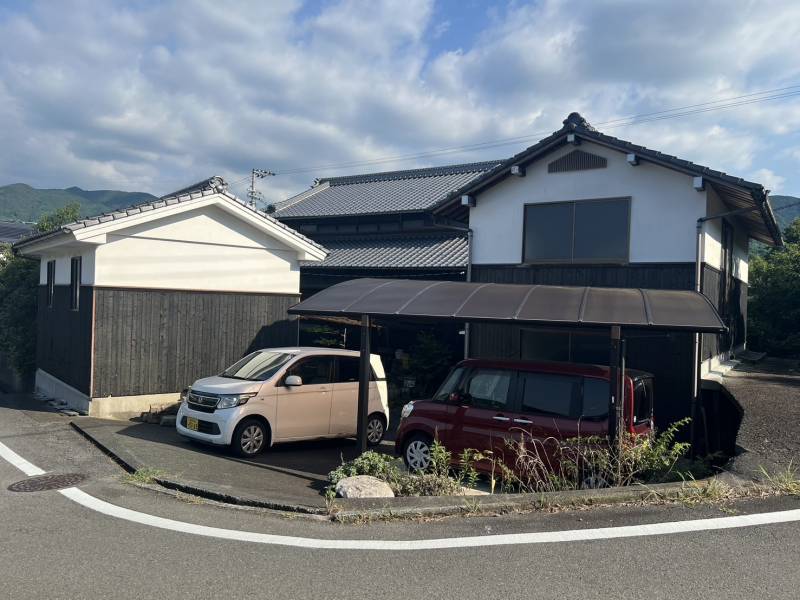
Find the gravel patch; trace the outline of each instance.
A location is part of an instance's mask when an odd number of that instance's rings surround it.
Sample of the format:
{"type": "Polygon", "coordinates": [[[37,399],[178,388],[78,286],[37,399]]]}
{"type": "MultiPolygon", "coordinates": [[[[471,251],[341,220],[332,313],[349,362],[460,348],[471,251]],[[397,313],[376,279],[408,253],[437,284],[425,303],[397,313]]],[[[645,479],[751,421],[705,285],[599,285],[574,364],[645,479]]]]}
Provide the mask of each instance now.
{"type": "Polygon", "coordinates": [[[767,358],[756,363],[742,363],[724,376],[723,384],[738,400],[745,412],[737,443],[747,451],[735,460],[742,471],[757,471],[761,465],[768,469],[784,468],[791,462],[800,468],[800,360],[767,358]]]}

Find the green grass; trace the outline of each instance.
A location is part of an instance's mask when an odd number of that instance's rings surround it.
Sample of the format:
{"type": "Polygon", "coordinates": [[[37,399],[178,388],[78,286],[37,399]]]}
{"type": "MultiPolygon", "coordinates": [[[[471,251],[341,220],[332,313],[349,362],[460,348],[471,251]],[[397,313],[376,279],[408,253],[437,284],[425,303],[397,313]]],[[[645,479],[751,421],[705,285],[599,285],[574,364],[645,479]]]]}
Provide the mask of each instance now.
{"type": "Polygon", "coordinates": [[[798,476],[798,469],[794,467],[791,461],[786,468],[770,474],[763,466],[760,469],[762,475],[769,486],[773,488],[776,492],[787,495],[800,496],[800,479],[798,476]]]}

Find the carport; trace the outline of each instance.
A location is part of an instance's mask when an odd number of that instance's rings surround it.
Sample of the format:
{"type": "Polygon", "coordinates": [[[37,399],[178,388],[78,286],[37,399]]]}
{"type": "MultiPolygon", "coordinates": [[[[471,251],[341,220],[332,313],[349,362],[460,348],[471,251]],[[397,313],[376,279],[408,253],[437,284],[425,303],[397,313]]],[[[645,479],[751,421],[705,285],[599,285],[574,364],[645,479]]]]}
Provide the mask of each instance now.
{"type": "Polygon", "coordinates": [[[549,326],[606,328],[609,333],[609,364],[611,371],[609,402],[609,437],[616,440],[622,417],[623,402],[621,382],[625,367],[624,330],[685,331],[695,333],[723,333],[726,329],[715,308],[705,296],[695,291],[509,284],[369,278],[350,280],[328,288],[289,309],[290,314],[306,316],[343,316],[361,319],[360,372],[358,406],[358,438],[361,452],[367,449],[366,426],[367,417],[370,343],[370,322],[372,318],[430,321],[479,322],[549,326]]]}

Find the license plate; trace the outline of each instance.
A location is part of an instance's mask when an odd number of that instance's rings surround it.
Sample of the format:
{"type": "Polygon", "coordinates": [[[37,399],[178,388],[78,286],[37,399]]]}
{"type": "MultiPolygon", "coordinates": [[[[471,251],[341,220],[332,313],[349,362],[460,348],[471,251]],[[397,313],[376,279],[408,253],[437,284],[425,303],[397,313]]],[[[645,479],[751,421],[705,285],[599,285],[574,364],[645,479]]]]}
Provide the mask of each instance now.
{"type": "Polygon", "coordinates": [[[187,417],[186,424],[187,429],[194,431],[198,431],[199,423],[198,419],[191,417],[187,417]]]}

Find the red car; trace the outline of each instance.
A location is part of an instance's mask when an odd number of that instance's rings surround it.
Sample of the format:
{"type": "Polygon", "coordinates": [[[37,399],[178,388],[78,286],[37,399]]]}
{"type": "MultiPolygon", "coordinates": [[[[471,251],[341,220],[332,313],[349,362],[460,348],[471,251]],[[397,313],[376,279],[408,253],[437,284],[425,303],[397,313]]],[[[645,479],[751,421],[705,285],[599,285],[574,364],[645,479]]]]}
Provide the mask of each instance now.
{"type": "MultiPolygon", "coordinates": [[[[537,441],[552,438],[562,440],[579,436],[608,435],[609,367],[583,364],[469,359],[461,362],[451,371],[433,398],[409,403],[403,409],[395,443],[396,450],[410,469],[426,469],[430,460],[430,447],[435,436],[451,452],[454,462],[464,449],[491,450],[498,457],[508,453],[508,442],[528,435],[537,441]]],[[[626,426],[631,433],[647,433],[653,426],[653,376],[645,372],[626,369],[624,410],[626,426]]]]}

